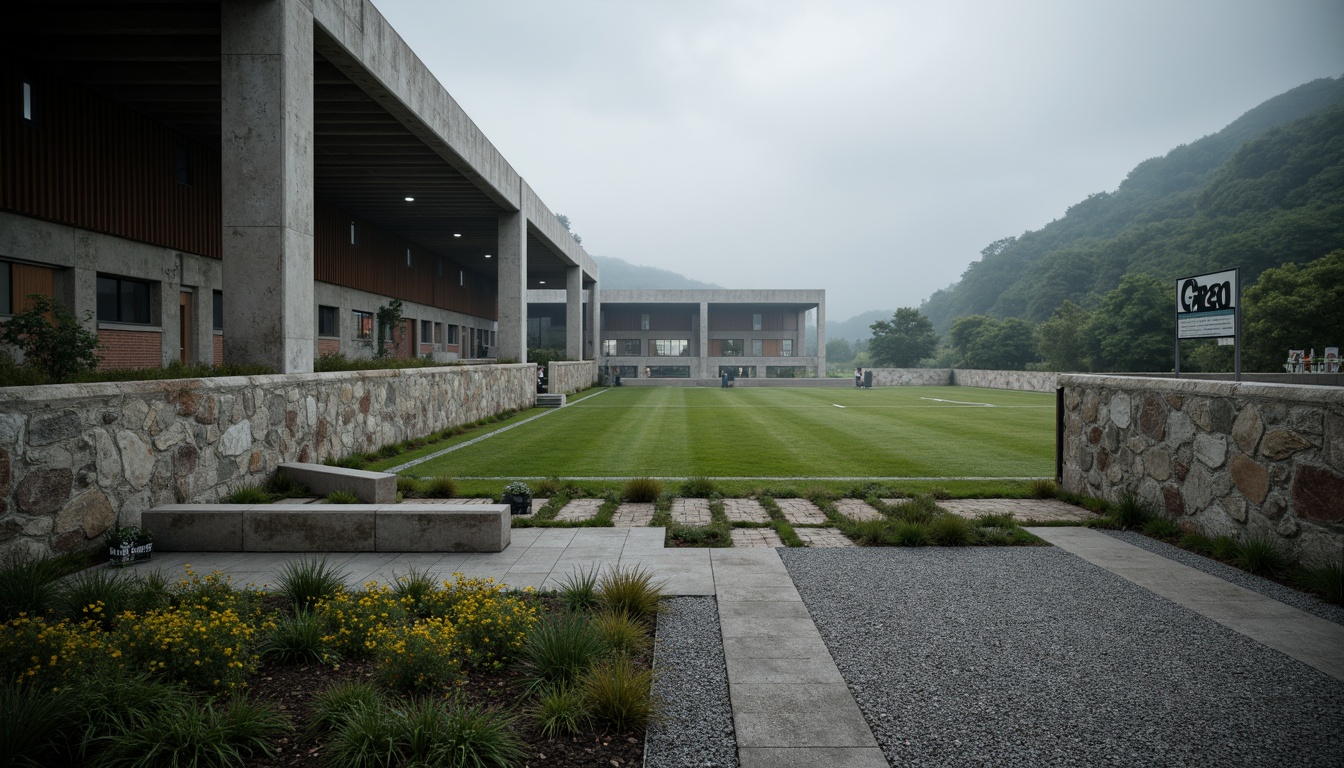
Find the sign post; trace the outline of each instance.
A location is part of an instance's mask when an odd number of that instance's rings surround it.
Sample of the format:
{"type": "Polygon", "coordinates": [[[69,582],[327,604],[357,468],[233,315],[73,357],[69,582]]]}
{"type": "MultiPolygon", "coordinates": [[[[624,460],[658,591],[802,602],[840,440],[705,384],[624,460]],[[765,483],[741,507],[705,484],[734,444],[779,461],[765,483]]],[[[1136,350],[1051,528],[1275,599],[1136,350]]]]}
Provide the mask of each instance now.
{"type": "Polygon", "coordinates": [[[1181,278],[1176,283],[1176,310],[1175,375],[1180,378],[1180,340],[1188,338],[1232,338],[1234,346],[1234,380],[1241,381],[1241,286],[1238,268],[1225,271],[1181,278]]]}

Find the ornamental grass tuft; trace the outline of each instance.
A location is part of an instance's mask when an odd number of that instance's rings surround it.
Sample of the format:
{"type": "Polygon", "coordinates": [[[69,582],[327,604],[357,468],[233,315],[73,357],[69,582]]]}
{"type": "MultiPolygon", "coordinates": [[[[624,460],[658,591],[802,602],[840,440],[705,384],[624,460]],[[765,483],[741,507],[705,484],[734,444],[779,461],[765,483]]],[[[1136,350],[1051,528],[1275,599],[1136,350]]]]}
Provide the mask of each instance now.
{"type": "Polygon", "coordinates": [[[624,501],[636,503],[648,503],[655,502],[662,493],[662,482],[651,478],[634,478],[625,482],[622,488],[621,497],[624,501]]]}
{"type": "Polygon", "coordinates": [[[370,682],[344,682],[329,687],[315,696],[312,705],[312,715],[308,725],[309,735],[312,736],[341,727],[355,713],[363,709],[378,709],[386,704],[386,696],[380,688],[370,682]]]}
{"type": "Polygon", "coordinates": [[[330,599],[343,589],[348,573],[328,564],[327,556],[319,558],[306,557],[299,560],[287,562],[281,570],[277,582],[278,592],[290,601],[296,609],[310,608],[322,601],[330,599]]]}
{"type": "Polygon", "coordinates": [[[308,496],[310,492],[308,488],[283,469],[276,471],[267,483],[266,490],[276,498],[292,498],[308,496]]]}
{"type": "Polygon", "coordinates": [[[412,477],[398,476],[396,480],[396,484],[397,492],[408,498],[413,498],[418,497],[422,494],[424,486],[420,480],[412,477]]]}
{"type": "Polygon", "coordinates": [[[57,606],[59,594],[57,580],[66,573],[66,565],[58,558],[33,558],[13,552],[8,555],[0,569],[0,620],[8,621],[23,613],[31,616],[44,614],[57,606]]]}
{"type": "Polygon", "coordinates": [[[75,575],[62,584],[57,602],[59,616],[77,622],[86,619],[97,621],[105,631],[112,628],[114,618],[130,608],[136,585],[130,578],[124,578],[120,572],[101,569],[92,569],[75,575]]]}
{"type": "Polygon", "coordinates": [[[542,734],[550,740],[577,734],[587,728],[592,720],[584,694],[578,687],[564,684],[559,684],[545,688],[537,696],[533,711],[533,715],[542,734]]]}
{"type": "Polygon", "coordinates": [[[1143,533],[1154,538],[1165,540],[1174,540],[1181,536],[1182,530],[1176,522],[1166,517],[1156,516],[1146,522],[1142,528],[1143,533]]]}
{"type": "Polygon", "coordinates": [[[233,504],[266,504],[272,500],[272,496],[263,487],[250,485],[240,487],[221,498],[222,503],[233,504]]]}
{"type": "Polygon", "coordinates": [[[1344,605],[1344,558],[1302,566],[1298,570],[1297,581],[1305,587],[1319,595],[1322,599],[1335,604],[1344,605]]]}
{"type": "Polygon", "coordinates": [[[598,578],[598,568],[581,568],[567,575],[561,582],[559,593],[559,598],[566,609],[572,611],[589,609],[595,607],[598,602],[596,590],[598,578]]]}
{"type": "Polygon", "coordinates": [[[1118,500],[1112,507],[1110,516],[1117,526],[1126,530],[1140,530],[1154,515],[1147,503],[1135,492],[1131,490],[1125,490],[1120,496],[1118,500]]]}
{"type": "Polygon", "coordinates": [[[1233,563],[1254,575],[1275,576],[1286,572],[1291,562],[1289,558],[1272,538],[1264,535],[1255,535],[1237,545],[1232,558],[1233,563]]]}
{"type": "Polygon", "coordinates": [[[6,682],[0,684],[0,765],[37,767],[53,764],[58,744],[63,738],[69,704],[66,696],[42,690],[35,685],[6,682]]]}
{"type": "Polygon", "coordinates": [[[1030,496],[1037,499],[1047,499],[1056,498],[1059,490],[1058,485],[1052,480],[1042,479],[1038,479],[1030,482],[1027,489],[1030,496]]]}
{"type": "Polygon", "coordinates": [[[593,661],[600,657],[604,649],[602,639],[594,629],[586,615],[579,613],[566,613],[536,627],[528,637],[519,655],[530,690],[538,690],[549,686],[573,683],[593,661]]]}
{"type": "Polygon", "coordinates": [[[613,611],[608,609],[600,611],[592,617],[592,627],[599,637],[606,653],[612,655],[620,654],[630,656],[635,656],[650,646],[649,627],[645,622],[634,619],[625,611],[613,611]]]}
{"type": "Polygon", "coordinates": [[[628,658],[617,656],[593,664],[582,678],[581,685],[590,711],[595,720],[608,725],[618,731],[632,730],[644,727],[653,721],[659,708],[651,692],[652,676],[651,670],[639,668],[628,658]]]}
{"type": "Polygon", "coordinates": [[[240,697],[235,697],[218,706],[212,701],[196,702],[185,700],[164,706],[143,723],[127,723],[128,727],[110,739],[99,763],[108,766],[163,766],[167,768],[194,768],[199,765],[226,768],[247,765],[253,756],[272,755],[270,739],[289,730],[288,719],[265,706],[251,703],[240,697]]]}
{"type": "Polygon", "coordinates": [[[599,579],[597,592],[599,604],[609,610],[626,612],[634,619],[646,621],[652,620],[658,612],[662,593],[662,584],[654,581],[653,573],[641,566],[633,567],[617,567],[604,572],[599,579]]]}
{"type": "Polygon", "coordinates": [[[682,483],[681,490],[681,495],[686,498],[710,498],[714,496],[719,492],[715,483],[707,477],[700,476],[690,478],[682,483]]]}
{"type": "Polygon", "coordinates": [[[293,664],[309,662],[325,662],[328,657],[323,622],[314,610],[300,608],[292,615],[283,615],[276,619],[276,625],[267,635],[261,646],[261,655],[283,664],[293,664]]]}
{"type": "Polygon", "coordinates": [[[943,514],[928,524],[927,528],[929,537],[933,544],[940,546],[966,546],[976,542],[977,537],[975,527],[969,520],[953,514],[943,514]]]}
{"type": "Polygon", "coordinates": [[[361,499],[355,491],[347,489],[338,489],[330,492],[324,497],[327,504],[337,504],[344,505],[361,503],[361,499]]]}
{"type": "Polygon", "coordinates": [[[896,520],[923,525],[929,523],[941,513],[932,496],[924,494],[918,494],[903,502],[894,506],[893,516],[896,520]]]}
{"type": "Polygon", "coordinates": [[[440,588],[439,583],[427,569],[420,569],[412,567],[405,575],[395,575],[391,586],[393,595],[397,598],[408,613],[419,618],[424,618],[431,615],[433,600],[440,588]]]}
{"type": "Polygon", "coordinates": [[[429,480],[426,485],[424,491],[427,497],[434,498],[454,498],[457,494],[457,483],[453,478],[446,476],[437,476],[429,480]]]}

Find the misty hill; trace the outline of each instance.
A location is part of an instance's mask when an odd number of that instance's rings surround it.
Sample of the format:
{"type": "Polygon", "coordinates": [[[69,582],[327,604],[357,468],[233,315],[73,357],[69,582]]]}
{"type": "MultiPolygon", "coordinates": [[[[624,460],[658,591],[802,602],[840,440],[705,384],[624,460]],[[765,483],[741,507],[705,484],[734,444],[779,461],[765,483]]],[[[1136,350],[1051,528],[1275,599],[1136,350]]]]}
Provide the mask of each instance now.
{"type": "Polygon", "coordinates": [[[632,264],[619,258],[593,255],[593,259],[598,265],[601,279],[600,290],[667,289],[715,289],[723,286],[692,279],[668,270],[632,264]]]}
{"type": "Polygon", "coordinates": [[[891,310],[871,310],[842,321],[832,321],[828,319],[826,325],[826,336],[828,341],[842,338],[852,342],[868,339],[872,336],[871,325],[880,320],[889,320],[895,312],[891,310]]]}
{"type": "Polygon", "coordinates": [[[1115,192],[1094,194],[1069,208],[1064,216],[1037,230],[989,244],[956,284],[933,294],[921,308],[943,334],[956,317],[979,314],[1043,321],[1066,299],[1088,307],[1129,272],[1144,272],[1164,280],[1236,266],[1242,267],[1243,285],[1250,285],[1263,270],[1289,262],[1304,264],[1344,245],[1344,77],[1319,79],[1293,89],[1255,107],[1222,130],[1136,166],[1115,192]]]}

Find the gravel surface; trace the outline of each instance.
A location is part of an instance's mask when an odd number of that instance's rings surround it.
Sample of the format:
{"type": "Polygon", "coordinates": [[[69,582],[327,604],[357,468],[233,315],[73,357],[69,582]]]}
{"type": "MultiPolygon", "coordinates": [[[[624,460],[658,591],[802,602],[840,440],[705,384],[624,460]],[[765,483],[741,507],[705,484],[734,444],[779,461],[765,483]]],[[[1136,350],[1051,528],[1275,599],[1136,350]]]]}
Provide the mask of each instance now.
{"type": "Polygon", "coordinates": [[[1334,623],[1344,624],[1344,607],[1325,602],[1312,595],[1246,572],[1240,569],[1132,531],[1118,531],[1104,530],[1107,534],[1133,545],[1227,581],[1334,623]]]}
{"type": "Polygon", "coordinates": [[[779,551],[889,762],[899,766],[1034,765],[1069,766],[1340,766],[1344,715],[1344,684],[1056,548],[871,548],[779,551]]]}
{"type": "Polygon", "coordinates": [[[663,601],[665,611],[659,615],[654,658],[655,671],[654,694],[664,701],[664,718],[648,728],[646,737],[645,768],[736,768],[738,762],[722,639],[715,597],[671,597],[663,601]]]}

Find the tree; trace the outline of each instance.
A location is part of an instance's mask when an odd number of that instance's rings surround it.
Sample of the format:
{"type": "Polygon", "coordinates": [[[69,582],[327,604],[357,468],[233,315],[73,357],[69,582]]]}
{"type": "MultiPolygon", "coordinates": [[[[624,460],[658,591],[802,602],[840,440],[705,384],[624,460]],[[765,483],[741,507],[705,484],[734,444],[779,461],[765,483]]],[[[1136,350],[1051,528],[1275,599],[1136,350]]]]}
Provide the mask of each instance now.
{"type": "Polygon", "coordinates": [[[567,232],[568,231],[577,244],[582,244],[582,239],[580,235],[572,231],[570,218],[564,214],[556,213],[555,215],[557,219],[567,232]]]}
{"type": "Polygon", "coordinates": [[[968,368],[992,370],[1019,370],[1038,359],[1032,325],[1019,318],[994,319],[983,315],[974,315],[955,319],[949,334],[949,344],[957,354],[958,366],[968,368]]]}
{"type": "Polygon", "coordinates": [[[393,299],[386,305],[380,306],[376,313],[378,328],[374,354],[374,358],[384,358],[390,354],[391,349],[385,342],[385,338],[392,342],[392,348],[396,345],[398,339],[403,332],[403,302],[399,299],[393,299]]]}
{"type": "Polygon", "coordinates": [[[929,357],[937,346],[938,340],[931,321],[915,308],[906,307],[895,310],[891,321],[881,320],[871,325],[873,335],[868,345],[874,365],[904,368],[917,366],[920,360],[929,357]]]}
{"type": "Polygon", "coordinates": [[[1344,347],[1344,249],[1340,249],[1300,267],[1292,263],[1266,270],[1243,294],[1243,367],[1253,371],[1281,371],[1289,349],[1315,350],[1319,356],[1326,346],[1344,347]]]}
{"type": "Polygon", "coordinates": [[[13,316],[0,327],[0,343],[16,346],[22,352],[25,366],[38,370],[55,383],[61,383],[80,373],[96,369],[100,361],[96,351],[99,345],[97,334],[84,328],[64,305],[43,294],[29,294],[26,298],[27,308],[13,316]]]}
{"type": "Polygon", "coordinates": [[[1089,313],[1071,301],[1065,300],[1052,314],[1050,318],[1036,328],[1036,347],[1042,362],[1041,369],[1051,371],[1087,371],[1086,356],[1087,346],[1086,327],[1090,317],[1089,313]]]}
{"type": "Polygon", "coordinates": [[[1175,286],[1143,273],[1129,273],[1122,278],[1118,287],[1104,295],[1087,326],[1089,365],[1093,371],[1171,371],[1174,363],[1174,328],[1175,286]]]}
{"type": "Polygon", "coordinates": [[[828,363],[842,364],[847,363],[853,360],[855,356],[855,350],[846,338],[836,338],[827,340],[826,347],[826,358],[828,363]]]}

